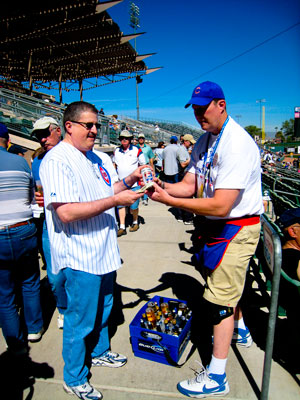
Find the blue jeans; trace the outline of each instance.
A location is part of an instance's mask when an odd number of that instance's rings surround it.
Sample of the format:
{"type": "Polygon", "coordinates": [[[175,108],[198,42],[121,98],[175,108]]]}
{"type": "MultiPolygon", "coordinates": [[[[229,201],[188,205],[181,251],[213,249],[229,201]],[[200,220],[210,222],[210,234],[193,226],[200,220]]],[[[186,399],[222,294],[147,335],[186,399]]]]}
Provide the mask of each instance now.
{"type": "Polygon", "coordinates": [[[164,177],[164,181],[168,183],[177,183],[179,180],[179,175],[178,173],[174,175],[165,175],[164,177]]]}
{"type": "Polygon", "coordinates": [[[16,303],[16,293],[21,289],[23,304],[24,318],[28,333],[37,333],[42,329],[43,325],[42,312],[40,300],[40,274],[38,257],[36,227],[33,223],[9,229],[5,228],[0,228],[0,323],[7,345],[12,349],[22,348],[27,341],[21,325],[16,303]]]}
{"type": "Polygon", "coordinates": [[[116,273],[112,272],[104,275],[96,275],[67,268],[62,270],[66,280],[65,286],[68,300],[68,306],[64,315],[63,346],[63,358],[65,363],[64,370],[64,379],[67,385],[72,386],[83,385],[88,379],[89,369],[87,365],[93,357],[99,356],[110,348],[108,329],[108,320],[113,303],[113,290],[116,273]]]}
{"type": "Polygon", "coordinates": [[[53,274],[51,266],[51,258],[50,243],[45,219],[43,225],[42,238],[42,244],[45,261],[46,263],[48,280],[56,301],[56,305],[60,314],[64,314],[67,306],[67,297],[65,289],[65,277],[61,270],[58,274],[53,274]]]}

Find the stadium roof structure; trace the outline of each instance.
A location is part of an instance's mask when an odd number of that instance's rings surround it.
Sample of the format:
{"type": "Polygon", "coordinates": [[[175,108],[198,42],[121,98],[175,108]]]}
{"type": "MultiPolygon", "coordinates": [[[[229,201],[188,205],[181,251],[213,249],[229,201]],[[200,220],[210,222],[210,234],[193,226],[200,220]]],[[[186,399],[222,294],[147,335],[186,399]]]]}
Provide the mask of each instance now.
{"type": "Polygon", "coordinates": [[[109,15],[106,10],[118,4],[124,0],[100,2],[96,0],[45,0],[41,3],[35,0],[19,1],[5,1],[1,6],[0,25],[0,77],[5,80],[29,85],[30,91],[34,87],[38,88],[59,89],[60,99],[62,90],[71,91],[81,91],[127,79],[138,78],[143,75],[153,72],[159,68],[147,68],[143,60],[155,53],[138,55],[134,48],[130,45],[129,40],[134,39],[143,33],[135,33],[125,36],[109,15]],[[94,78],[93,83],[88,80],[94,78]]]}

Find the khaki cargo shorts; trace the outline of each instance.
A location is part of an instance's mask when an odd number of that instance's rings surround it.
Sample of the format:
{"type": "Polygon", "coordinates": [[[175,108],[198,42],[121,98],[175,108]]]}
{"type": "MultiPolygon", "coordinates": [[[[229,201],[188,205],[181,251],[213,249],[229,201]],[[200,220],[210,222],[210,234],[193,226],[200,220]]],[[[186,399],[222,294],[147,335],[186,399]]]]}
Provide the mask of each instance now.
{"type": "Polygon", "coordinates": [[[230,243],[218,268],[208,273],[205,291],[203,297],[208,301],[215,304],[231,307],[236,307],[243,293],[248,266],[251,258],[255,253],[260,234],[261,224],[259,223],[254,225],[244,226],[230,243]]]}

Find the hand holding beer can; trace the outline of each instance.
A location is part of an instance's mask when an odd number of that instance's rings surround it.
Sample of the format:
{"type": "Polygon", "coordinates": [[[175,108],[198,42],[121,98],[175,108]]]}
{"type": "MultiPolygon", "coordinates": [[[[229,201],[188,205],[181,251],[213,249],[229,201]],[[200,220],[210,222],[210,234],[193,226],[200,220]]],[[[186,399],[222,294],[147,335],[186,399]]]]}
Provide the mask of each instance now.
{"type": "Polygon", "coordinates": [[[151,168],[148,166],[146,166],[141,169],[141,173],[143,178],[143,181],[145,185],[148,183],[153,181],[153,176],[151,168]]]}

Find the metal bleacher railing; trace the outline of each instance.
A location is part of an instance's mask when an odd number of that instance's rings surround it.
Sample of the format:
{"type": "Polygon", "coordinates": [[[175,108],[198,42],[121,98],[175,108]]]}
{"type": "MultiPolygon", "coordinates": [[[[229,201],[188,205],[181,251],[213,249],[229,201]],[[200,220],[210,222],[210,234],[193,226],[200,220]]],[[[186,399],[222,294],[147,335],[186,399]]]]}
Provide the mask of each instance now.
{"type": "Polygon", "coordinates": [[[11,133],[23,137],[27,139],[34,140],[30,135],[32,130],[34,121],[44,116],[53,116],[60,124],[63,111],[63,107],[55,103],[49,103],[44,100],[33,97],[17,92],[2,88],[0,90],[0,121],[6,125],[11,133]]]}
{"type": "MultiPolygon", "coordinates": [[[[261,393],[260,400],[268,400],[268,396],[270,381],[270,375],[274,343],[274,338],[277,320],[279,313],[279,306],[282,310],[284,306],[281,296],[279,298],[280,284],[281,279],[286,281],[290,287],[296,288],[298,293],[298,298],[300,301],[300,282],[290,278],[281,268],[282,260],[282,251],[283,233],[274,221],[273,221],[264,213],[261,218],[262,227],[261,236],[255,257],[251,261],[250,265],[265,276],[267,281],[271,281],[271,293],[269,307],[269,318],[265,349],[265,355],[261,393]]],[[[298,304],[299,300],[295,303],[298,304]]]]}
{"type": "Polygon", "coordinates": [[[288,170],[283,168],[279,166],[271,169],[263,165],[262,182],[264,191],[267,191],[271,199],[273,207],[272,210],[273,214],[272,217],[278,217],[287,209],[292,208],[296,208],[300,206],[300,180],[299,173],[293,170],[294,169],[288,170]]]}
{"type": "MultiPolygon", "coordinates": [[[[65,106],[58,103],[47,98],[44,99],[17,92],[6,88],[0,88],[0,122],[5,123],[11,133],[27,139],[34,140],[31,136],[34,121],[44,116],[51,116],[61,123],[65,106]]],[[[129,129],[136,137],[140,133],[144,133],[146,141],[150,146],[155,147],[159,141],[163,141],[168,144],[171,136],[175,134],[184,133],[186,128],[183,124],[179,124],[175,132],[140,121],[125,116],[121,118],[114,116],[99,115],[99,122],[101,122],[101,128],[95,144],[105,147],[119,145],[119,134],[122,129],[129,129]]]]}

